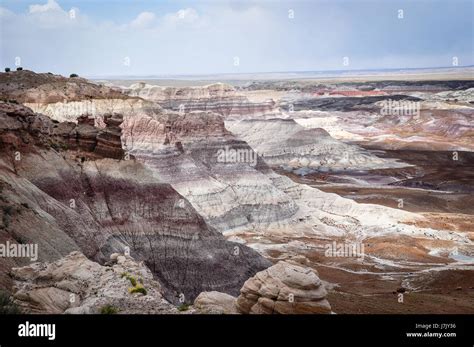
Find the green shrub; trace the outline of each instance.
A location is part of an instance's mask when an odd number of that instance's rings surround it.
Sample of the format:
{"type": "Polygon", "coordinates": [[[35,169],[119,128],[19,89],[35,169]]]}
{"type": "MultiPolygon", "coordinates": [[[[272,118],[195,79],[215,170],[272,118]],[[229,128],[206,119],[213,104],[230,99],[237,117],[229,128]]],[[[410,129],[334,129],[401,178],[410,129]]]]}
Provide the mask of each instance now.
{"type": "Polygon", "coordinates": [[[136,287],[137,286],[137,282],[135,278],[131,276],[127,277],[133,287],[136,287]]]}
{"type": "Polygon", "coordinates": [[[24,69],[21,67],[17,67],[16,71],[17,69],[17,71],[21,71],[24,69]]]}
{"type": "Polygon", "coordinates": [[[119,310],[115,307],[111,305],[108,304],[102,307],[101,306],[100,313],[103,314],[117,314],[119,310]]]}
{"type": "Polygon", "coordinates": [[[6,67],[5,70],[5,72],[9,72],[12,70],[8,67],[6,67]]]}
{"type": "Polygon", "coordinates": [[[75,78],[79,77],[77,74],[73,73],[74,74],[70,74],[70,78],[75,78]]]}
{"type": "Polygon", "coordinates": [[[185,303],[182,304],[178,306],[178,311],[187,311],[189,309],[190,305],[185,303]]]}
{"type": "Polygon", "coordinates": [[[127,273],[125,272],[121,274],[121,278],[125,278],[124,277],[128,279],[134,288],[135,287],[137,286],[137,282],[135,278],[127,273]]]}
{"type": "Polygon", "coordinates": [[[0,292],[0,314],[19,314],[22,312],[21,311],[17,305],[12,301],[10,296],[7,292],[1,291],[0,292]]]}
{"type": "Polygon", "coordinates": [[[137,285],[131,288],[129,288],[129,291],[131,294],[136,293],[142,293],[143,295],[147,295],[147,291],[146,290],[143,286],[142,284],[137,284],[137,285]]]}

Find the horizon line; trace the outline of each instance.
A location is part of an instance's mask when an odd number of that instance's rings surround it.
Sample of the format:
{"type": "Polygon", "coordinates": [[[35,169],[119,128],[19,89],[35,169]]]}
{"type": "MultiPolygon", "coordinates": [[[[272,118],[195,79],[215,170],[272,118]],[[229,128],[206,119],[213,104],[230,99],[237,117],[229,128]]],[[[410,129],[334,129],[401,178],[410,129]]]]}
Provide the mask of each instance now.
{"type": "Polygon", "coordinates": [[[298,70],[276,71],[239,72],[229,72],[207,73],[170,74],[165,74],[129,75],[108,74],[106,75],[84,75],[83,78],[98,79],[102,78],[109,79],[116,77],[125,78],[151,78],[168,79],[188,77],[205,77],[228,75],[257,75],[286,74],[298,74],[311,73],[315,74],[334,73],[350,73],[365,72],[388,71],[426,70],[447,69],[451,69],[474,68],[474,65],[462,65],[458,66],[446,66],[424,67],[400,67],[396,68],[354,69],[342,70],[338,69],[320,70],[298,70]]]}

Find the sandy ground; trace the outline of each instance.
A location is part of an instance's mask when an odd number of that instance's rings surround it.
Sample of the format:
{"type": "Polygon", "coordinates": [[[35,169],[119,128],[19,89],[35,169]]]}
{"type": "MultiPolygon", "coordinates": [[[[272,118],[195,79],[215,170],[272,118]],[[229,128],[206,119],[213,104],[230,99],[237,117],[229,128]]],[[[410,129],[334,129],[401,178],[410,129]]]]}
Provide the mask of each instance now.
{"type": "MultiPolygon", "coordinates": [[[[388,238],[373,238],[367,240],[366,256],[361,260],[353,258],[328,258],[324,253],[324,246],[333,240],[310,238],[284,238],[272,237],[255,239],[251,234],[240,234],[249,243],[266,244],[265,256],[274,262],[285,259],[299,261],[317,270],[321,279],[325,281],[329,293],[328,298],[335,313],[342,314],[366,313],[370,314],[383,313],[410,313],[414,314],[425,313],[474,313],[474,272],[472,267],[458,269],[450,268],[452,262],[444,258],[427,255],[423,246],[425,240],[406,237],[397,240],[388,238]],[[383,265],[377,261],[378,256],[392,256],[394,262],[383,265]],[[306,245],[307,249],[291,247],[291,243],[300,241],[306,245]]],[[[334,240],[341,243],[348,240],[334,240]]]]}
{"type": "MultiPolygon", "coordinates": [[[[328,258],[324,253],[324,246],[335,240],[310,238],[300,239],[308,248],[290,247],[293,240],[273,238],[266,241],[270,244],[283,246],[265,248],[266,255],[273,260],[303,256],[309,266],[317,270],[323,280],[329,283],[329,300],[336,313],[474,313],[474,262],[457,263],[448,252],[432,253],[430,249],[449,249],[454,246],[448,241],[435,240],[397,235],[364,239],[365,259],[349,258],[328,258]]],[[[274,168],[281,174],[285,174],[296,182],[310,185],[327,192],[332,192],[360,203],[369,203],[398,208],[399,199],[403,199],[403,209],[423,214],[428,220],[415,224],[419,227],[448,230],[464,233],[469,239],[474,240],[474,196],[473,157],[469,155],[464,156],[464,161],[454,168],[445,153],[402,151],[384,153],[385,157],[395,157],[416,165],[411,168],[380,170],[365,175],[367,179],[383,182],[389,177],[399,180],[398,186],[380,184],[352,185],[332,182],[344,180],[344,174],[315,174],[302,177],[274,168]]],[[[357,173],[357,179],[363,179],[365,174],[357,173]]],[[[349,240],[342,239],[337,241],[343,243],[349,240]]],[[[257,242],[250,237],[249,242],[257,242]]]]}

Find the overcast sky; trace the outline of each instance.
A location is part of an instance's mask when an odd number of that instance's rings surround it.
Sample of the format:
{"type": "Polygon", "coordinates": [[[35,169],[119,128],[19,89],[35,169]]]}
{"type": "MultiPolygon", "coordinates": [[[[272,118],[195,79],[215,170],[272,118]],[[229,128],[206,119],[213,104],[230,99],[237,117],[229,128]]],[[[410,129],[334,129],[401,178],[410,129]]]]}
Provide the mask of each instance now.
{"type": "Polygon", "coordinates": [[[1,42],[0,62],[2,67],[15,67],[15,59],[25,68],[40,72],[49,72],[65,74],[76,73],[85,76],[209,74],[218,73],[339,70],[354,69],[406,68],[452,66],[454,56],[459,65],[474,65],[473,0],[343,1],[202,1],[112,0],[104,1],[82,0],[0,0],[1,42]]]}

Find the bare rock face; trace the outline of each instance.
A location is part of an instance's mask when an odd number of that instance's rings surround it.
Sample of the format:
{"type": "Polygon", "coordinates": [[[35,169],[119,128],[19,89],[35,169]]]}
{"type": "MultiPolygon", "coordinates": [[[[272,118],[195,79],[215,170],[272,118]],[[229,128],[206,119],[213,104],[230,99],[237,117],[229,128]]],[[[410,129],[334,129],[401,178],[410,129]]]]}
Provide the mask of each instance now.
{"type": "MultiPolygon", "coordinates": [[[[90,259],[104,263],[111,253],[123,252],[127,246],[135,259],[143,260],[163,286],[163,293],[169,301],[176,302],[182,294],[189,304],[201,291],[216,290],[237,295],[245,280],[271,264],[255,251],[243,245],[228,241],[202,218],[191,204],[171,186],[160,179],[148,168],[134,160],[112,160],[91,152],[82,149],[74,152],[56,145],[59,150],[52,150],[52,144],[66,144],[72,129],[77,129],[82,134],[78,139],[92,139],[105,131],[107,140],[119,137],[120,116],[105,116],[106,126],[104,130],[95,129],[88,118],[81,118],[79,124],[55,122],[20,105],[0,102],[0,209],[0,240],[22,243],[29,242],[38,244],[39,261],[54,261],[78,249],[90,259]],[[90,160],[82,161],[82,155],[90,154],[90,160]]],[[[0,259],[0,285],[8,289],[11,287],[7,274],[10,268],[29,264],[9,259],[0,259]]],[[[112,155],[105,145],[102,155],[112,155]]],[[[85,148],[87,143],[83,141],[76,145],[85,148]]]]}
{"type": "Polygon", "coordinates": [[[207,314],[238,314],[236,306],[236,298],[228,294],[223,293],[215,291],[210,292],[203,292],[195,299],[194,304],[194,308],[198,310],[199,312],[207,314]]]}
{"type": "Polygon", "coordinates": [[[222,116],[212,112],[198,111],[183,114],[159,109],[151,109],[133,116],[126,116],[122,124],[123,132],[122,140],[130,153],[143,162],[189,201],[197,211],[211,225],[221,232],[246,227],[254,223],[268,223],[284,221],[294,215],[297,209],[293,201],[276,188],[264,172],[269,169],[249,146],[226,130],[222,116]],[[245,154],[239,158],[227,156],[231,152],[245,154]]]}
{"type": "Polygon", "coordinates": [[[124,154],[121,142],[121,130],[120,125],[124,118],[117,114],[108,114],[104,115],[105,128],[101,130],[94,126],[94,119],[85,115],[78,118],[78,123],[70,122],[64,122],[60,123],[40,114],[36,114],[30,109],[20,104],[0,102],[0,120],[2,124],[0,128],[0,147],[30,152],[34,145],[59,150],[73,150],[86,152],[96,157],[122,159],[124,154]]]}
{"type": "Polygon", "coordinates": [[[331,308],[329,303],[326,298],[327,293],[316,272],[312,269],[291,263],[285,262],[280,262],[271,267],[258,273],[253,277],[246,281],[237,300],[236,305],[238,310],[243,313],[260,314],[325,314],[331,312],[331,308]]]}
{"type": "Polygon", "coordinates": [[[111,266],[103,266],[88,259],[80,252],[73,252],[65,257],[51,263],[35,263],[28,266],[12,269],[12,275],[15,281],[15,287],[14,299],[24,313],[79,313],[83,314],[94,313],[103,313],[108,310],[116,313],[137,314],[178,313],[175,307],[162,298],[160,284],[153,279],[153,275],[143,262],[138,262],[128,256],[122,256],[123,261],[117,262],[111,266]],[[137,288],[144,288],[144,290],[133,290],[137,288]]]}
{"type": "Polygon", "coordinates": [[[379,158],[368,151],[356,145],[344,143],[331,137],[323,128],[306,129],[292,119],[276,119],[258,119],[234,121],[226,121],[226,127],[240,138],[245,141],[256,151],[263,156],[265,162],[271,166],[283,166],[288,170],[293,170],[299,173],[309,173],[313,171],[334,170],[339,171],[348,170],[364,170],[408,166],[408,164],[400,163],[394,160],[379,158]]]}
{"type": "Polygon", "coordinates": [[[92,83],[85,79],[77,77],[73,78],[69,78],[49,73],[37,73],[27,70],[13,71],[6,73],[0,73],[0,88],[1,100],[15,100],[22,103],[27,102],[34,102],[49,103],[60,102],[66,99],[71,101],[88,100],[93,98],[100,99],[111,98],[120,99],[128,97],[119,91],[108,87],[92,83]]]}
{"type": "Polygon", "coordinates": [[[215,112],[225,117],[237,117],[260,116],[271,113],[275,113],[277,109],[274,100],[269,100],[258,102],[252,102],[245,96],[239,93],[233,86],[222,83],[217,83],[199,87],[164,87],[142,83],[137,83],[123,90],[129,96],[140,97],[146,100],[154,101],[158,103],[164,108],[188,113],[194,111],[210,111],[215,112]]]}
{"type": "Polygon", "coordinates": [[[122,148],[121,139],[122,130],[119,125],[123,122],[123,116],[118,114],[108,114],[104,116],[104,122],[106,125],[105,129],[100,131],[97,136],[97,145],[94,151],[101,156],[119,159],[123,158],[124,152],[122,148]]]}

